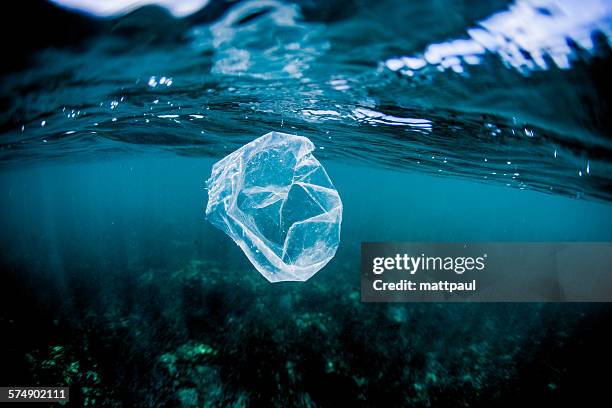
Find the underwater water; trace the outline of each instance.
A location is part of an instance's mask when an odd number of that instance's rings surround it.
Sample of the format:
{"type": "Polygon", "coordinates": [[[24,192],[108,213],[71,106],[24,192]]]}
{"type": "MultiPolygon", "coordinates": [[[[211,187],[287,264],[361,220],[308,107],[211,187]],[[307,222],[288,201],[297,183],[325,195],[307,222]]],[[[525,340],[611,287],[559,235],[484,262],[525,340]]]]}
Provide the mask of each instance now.
{"type": "Polygon", "coordinates": [[[12,5],[3,18],[27,24],[30,37],[2,28],[10,56],[0,67],[0,272],[1,385],[69,386],[73,406],[505,406],[582,402],[606,390],[606,378],[595,373],[608,369],[612,309],[606,304],[435,304],[373,304],[359,302],[360,243],[378,241],[612,241],[612,142],[610,131],[611,6],[608,1],[377,1],[262,1],[204,1],[184,16],[172,8],[148,6],[102,17],[61,7],[62,1],[12,5]],[[205,220],[206,185],[213,163],[270,130],[306,136],[317,146],[314,153],[329,175],[343,202],[341,241],[335,257],[307,282],[268,283],[230,238],[205,220]]]}

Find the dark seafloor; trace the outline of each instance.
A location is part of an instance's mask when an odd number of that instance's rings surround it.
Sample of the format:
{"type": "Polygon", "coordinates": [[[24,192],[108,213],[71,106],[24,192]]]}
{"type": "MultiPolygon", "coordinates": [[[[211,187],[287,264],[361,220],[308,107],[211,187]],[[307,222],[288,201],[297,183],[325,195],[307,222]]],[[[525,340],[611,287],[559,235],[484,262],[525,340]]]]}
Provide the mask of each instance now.
{"type": "Polygon", "coordinates": [[[212,2],[183,18],[162,7],[148,6],[105,18],[84,14],[42,0],[5,5],[0,30],[5,41],[0,81],[0,385],[71,386],[71,406],[131,407],[262,406],[589,406],[606,393],[609,381],[612,309],[608,304],[504,303],[470,304],[371,304],[359,302],[359,243],[369,241],[612,241],[612,145],[610,137],[610,5],[608,1],[417,1],[264,1],[212,2]],[[272,130],[309,136],[342,198],[344,205],[341,245],[335,258],[307,283],[270,284],[256,271],[232,241],[204,220],[205,185],[212,163],[245,143],[272,130]],[[484,50],[474,38],[499,41],[484,50]]]}

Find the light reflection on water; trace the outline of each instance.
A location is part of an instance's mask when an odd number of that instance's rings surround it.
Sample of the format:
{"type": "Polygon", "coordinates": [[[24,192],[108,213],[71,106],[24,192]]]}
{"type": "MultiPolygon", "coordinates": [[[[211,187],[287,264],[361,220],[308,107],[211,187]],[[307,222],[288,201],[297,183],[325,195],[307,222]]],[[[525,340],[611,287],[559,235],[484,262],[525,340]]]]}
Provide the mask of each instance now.
{"type": "Polygon", "coordinates": [[[535,70],[548,70],[553,65],[560,69],[570,69],[572,59],[579,58],[576,47],[590,54],[596,51],[592,36],[596,32],[601,33],[609,43],[612,35],[611,4],[604,0],[590,0],[577,2],[573,0],[518,0],[506,9],[478,22],[475,27],[466,28],[466,38],[459,38],[431,44],[419,55],[386,59],[385,64],[388,69],[412,76],[419,70],[427,66],[433,66],[442,71],[450,68],[457,73],[464,73],[464,65],[475,65],[481,63],[481,56],[486,53],[495,54],[507,65],[523,73],[535,70]]]}
{"type": "MultiPolygon", "coordinates": [[[[107,154],[158,151],[218,157],[273,129],[308,136],[316,144],[324,158],[459,177],[467,177],[523,189],[529,188],[572,196],[609,200],[612,196],[611,146],[606,108],[607,96],[602,88],[609,63],[610,8],[608,2],[589,0],[584,2],[519,0],[490,13],[484,9],[476,24],[465,16],[463,36],[440,35],[444,20],[438,14],[390,0],[367,6],[338,7],[323,17],[323,3],[312,6],[268,0],[231,3],[210,23],[205,14],[216,2],[204,6],[193,19],[173,20],[147,28],[151,37],[159,39],[150,44],[106,29],[86,41],[87,47],[58,47],[39,50],[28,69],[2,77],[0,91],[11,103],[0,115],[2,134],[0,157],[4,166],[48,159],[76,159],[107,154]],[[388,10],[404,18],[419,15],[421,25],[430,21],[431,32],[414,32],[415,37],[428,38],[425,46],[400,32],[388,10]],[[179,40],[169,39],[167,33],[172,24],[185,24],[179,40]],[[366,38],[358,34],[372,31],[366,38]]],[[[149,10],[144,9],[118,19],[121,25],[140,27],[149,10]]]]}

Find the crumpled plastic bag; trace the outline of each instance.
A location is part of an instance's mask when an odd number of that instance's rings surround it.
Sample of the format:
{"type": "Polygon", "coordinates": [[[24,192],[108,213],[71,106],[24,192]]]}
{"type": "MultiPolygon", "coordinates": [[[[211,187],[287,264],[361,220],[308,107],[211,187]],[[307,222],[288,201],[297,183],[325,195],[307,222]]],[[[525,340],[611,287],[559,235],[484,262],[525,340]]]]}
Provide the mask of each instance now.
{"type": "Polygon", "coordinates": [[[343,205],[339,195],[321,164],[313,155],[314,146],[309,138],[271,131],[238,149],[213,165],[211,176],[207,181],[209,199],[206,210],[206,217],[211,223],[231,237],[240,247],[257,270],[270,282],[289,281],[306,281],[327,264],[334,256],[339,245],[343,205]]]}

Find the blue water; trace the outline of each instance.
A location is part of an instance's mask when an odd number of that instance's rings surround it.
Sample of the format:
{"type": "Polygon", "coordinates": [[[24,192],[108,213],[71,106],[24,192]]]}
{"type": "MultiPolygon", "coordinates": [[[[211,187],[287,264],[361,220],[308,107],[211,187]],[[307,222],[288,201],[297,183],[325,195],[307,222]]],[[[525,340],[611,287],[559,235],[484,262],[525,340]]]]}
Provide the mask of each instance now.
{"type": "MultiPolygon", "coordinates": [[[[511,9],[511,4],[462,6],[455,3],[407,6],[386,1],[373,8],[360,3],[324,7],[313,2],[303,6],[267,1],[223,5],[223,15],[211,5],[189,20],[176,20],[156,8],[144,8],[110,21],[93,20],[94,31],[75,43],[45,48],[33,54],[27,67],[3,76],[2,87],[6,108],[0,117],[4,134],[0,151],[4,164],[49,159],[77,159],[95,156],[170,151],[183,155],[211,155],[217,157],[272,129],[308,135],[319,147],[323,158],[468,177],[524,188],[609,200],[610,194],[610,143],[607,84],[609,14],[596,14],[598,1],[590,1],[594,16],[568,25],[566,16],[540,14],[559,30],[532,45],[548,63],[544,68],[527,71],[509,65],[496,51],[471,56],[480,60],[476,65],[463,64],[461,73],[427,66],[409,76],[388,68],[390,59],[421,53],[438,43],[464,38],[472,26],[511,9]],[[571,43],[566,56],[569,66],[557,65],[545,52],[549,43],[571,43]],[[439,24],[440,13],[452,17],[447,24],[439,24]],[[586,30],[591,49],[583,49],[585,35],[579,30],[586,30]],[[388,9],[395,11],[389,20],[388,9]]],[[[451,44],[450,63],[463,50],[451,44]]],[[[526,17],[517,14],[514,22],[526,17]]]]}
{"type": "Polygon", "coordinates": [[[110,406],[260,406],[376,406],[505,405],[530,401],[550,404],[578,400],[588,385],[602,391],[593,375],[609,342],[610,309],[607,305],[477,304],[364,304],[359,302],[359,244],[369,241],[612,241],[612,148],[609,118],[610,2],[585,1],[577,14],[573,1],[551,1],[537,7],[529,2],[330,2],[242,2],[212,2],[179,19],[165,8],[150,6],[102,18],[39,2],[15,15],[68,34],[12,41],[14,56],[0,71],[0,267],[4,281],[0,291],[0,330],[9,336],[0,383],[71,385],[71,397],[81,405],[110,406]],[[344,204],[341,244],[333,261],[306,283],[268,284],[230,239],[204,220],[205,182],[215,161],[269,130],[309,136],[344,204]],[[495,46],[481,38],[506,38],[495,46]],[[513,22],[523,29],[514,32],[504,22],[513,22]]]}

